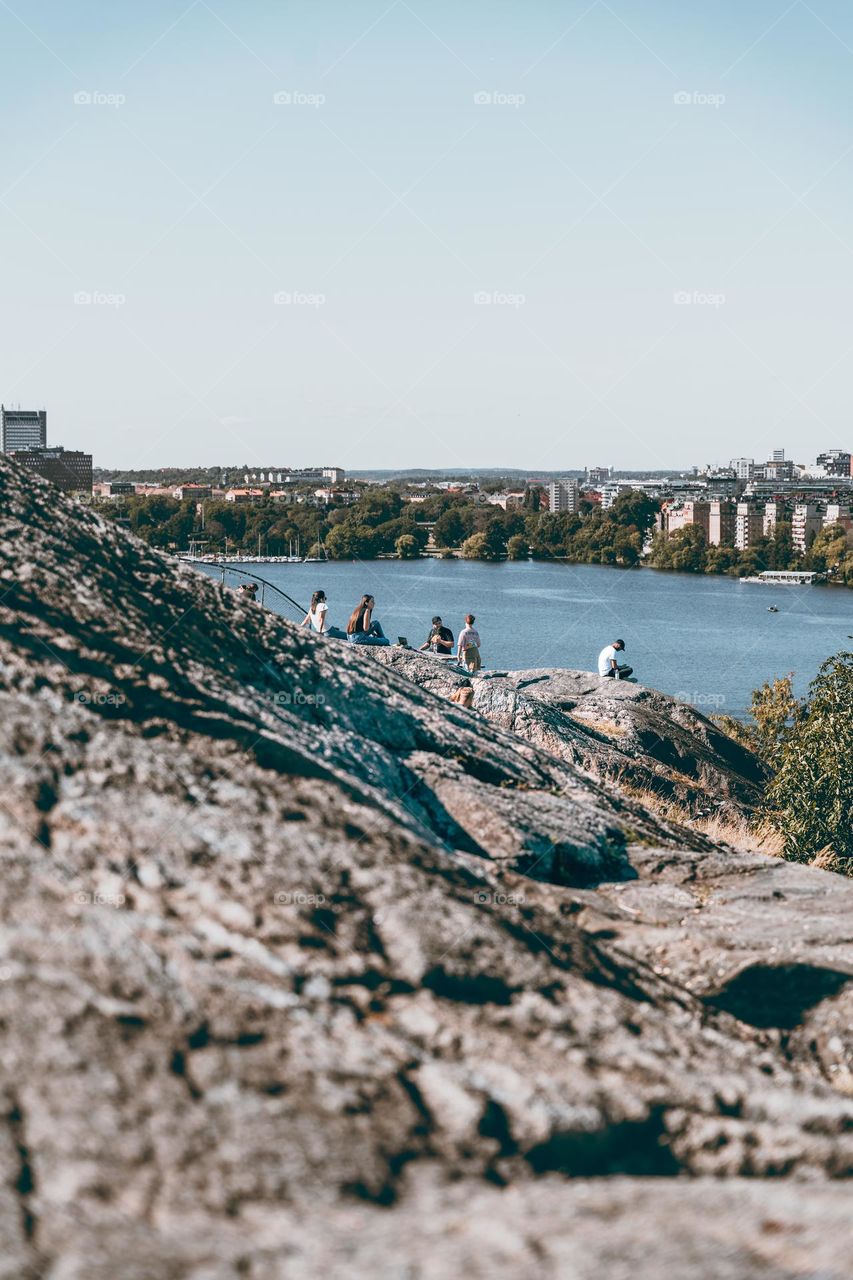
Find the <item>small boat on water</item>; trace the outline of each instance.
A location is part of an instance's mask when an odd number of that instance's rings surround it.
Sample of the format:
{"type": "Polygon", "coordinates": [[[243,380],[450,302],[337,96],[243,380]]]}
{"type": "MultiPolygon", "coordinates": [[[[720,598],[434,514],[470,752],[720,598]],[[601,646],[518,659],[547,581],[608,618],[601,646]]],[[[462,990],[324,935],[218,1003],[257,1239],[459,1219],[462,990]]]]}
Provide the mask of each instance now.
{"type": "Polygon", "coordinates": [[[768,607],[768,612],[777,613],[779,612],[778,606],[772,605],[768,607]]]}

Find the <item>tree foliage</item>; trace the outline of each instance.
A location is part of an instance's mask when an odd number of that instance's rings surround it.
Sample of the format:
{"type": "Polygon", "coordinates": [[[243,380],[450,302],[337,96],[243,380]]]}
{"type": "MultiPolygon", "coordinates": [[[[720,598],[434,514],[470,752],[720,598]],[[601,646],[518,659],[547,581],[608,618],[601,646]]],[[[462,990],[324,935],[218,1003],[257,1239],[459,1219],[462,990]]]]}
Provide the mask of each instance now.
{"type": "Polygon", "coordinates": [[[810,687],[809,698],[780,739],[775,776],[768,790],[767,801],[770,818],[783,835],[787,856],[793,860],[811,862],[818,858],[823,864],[852,874],[853,866],[853,653],[842,652],[826,661],[810,687]]]}

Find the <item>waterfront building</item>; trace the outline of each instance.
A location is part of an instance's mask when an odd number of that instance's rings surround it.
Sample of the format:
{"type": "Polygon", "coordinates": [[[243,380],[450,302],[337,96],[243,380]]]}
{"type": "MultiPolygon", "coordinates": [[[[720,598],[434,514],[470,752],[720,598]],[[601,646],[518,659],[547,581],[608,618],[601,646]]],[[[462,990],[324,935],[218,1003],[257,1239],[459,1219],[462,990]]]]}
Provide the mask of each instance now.
{"type": "Polygon", "coordinates": [[[817,534],[822,526],[822,518],[817,506],[811,503],[798,503],[794,506],[792,518],[792,536],[794,548],[799,551],[804,553],[808,551],[817,534]]]}
{"type": "Polygon", "coordinates": [[[33,410],[13,409],[0,405],[0,443],[3,453],[10,453],[19,451],[45,448],[47,444],[46,410],[33,410]]]}
{"type": "Polygon", "coordinates": [[[763,530],[764,536],[770,537],[774,536],[777,524],[786,521],[788,513],[787,504],[778,500],[765,503],[764,507],[763,530]]]}
{"type": "Polygon", "coordinates": [[[719,546],[733,546],[735,536],[736,506],[733,502],[726,500],[713,500],[709,503],[708,522],[708,541],[710,545],[719,546]]]}
{"type": "Polygon", "coordinates": [[[84,492],[91,495],[93,486],[93,459],[91,454],[55,446],[15,451],[15,461],[52,482],[65,492],[84,492]]]}
{"type": "Polygon", "coordinates": [[[686,500],[668,505],[666,509],[666,528],[668,535],[689,525],[695,525],[701,528],[707,541],[710,534],[710,512],[711,504],[707,501],[686,500]]]}
{"type": "Polygon", "coordinates": [[[577,481],[573,480],[555,481],[548,485],[549,503],[549,511],[554,512],[567,512],[572,513],[577,512],[579,503],[579,487],[577,481]]]}
{"type": "Polygon", "coordinates": [[[735,513],[735,521],[734,544],[737,549],[744,550],[756,543],[764,535],[764,511],[759,505],[747,501],[737,502],[735,513]]]}
{"type": "Polygon", "coordinates": [[[775,584],[813,585],[825,580],[825,574],[815,571],[802,571],[786,570],[778,571],[767,570],[759,572],[758,577],[745,579],[745,581],[775,584]]]}

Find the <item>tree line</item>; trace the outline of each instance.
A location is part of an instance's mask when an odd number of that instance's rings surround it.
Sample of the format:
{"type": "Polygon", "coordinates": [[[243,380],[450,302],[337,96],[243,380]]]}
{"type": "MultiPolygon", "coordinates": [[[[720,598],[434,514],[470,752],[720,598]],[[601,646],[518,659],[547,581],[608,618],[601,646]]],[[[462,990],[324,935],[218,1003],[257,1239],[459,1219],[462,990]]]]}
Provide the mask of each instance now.
{"type": "Polygon", "coordinates": [[[540,510],[540,493],[529,489],[522,508],[505,511],[497,505],[472,502],[468,495],[436,494],[417,504],[406,501],[397,489],[369,488],[352,505],[322,508],[268,498],[249,503],[189,499],[182,501],[166,496],[137,496],[101,502],[98,507],[107,516],[120,521],[153,546],[185,550],[191,543],[204,541],[210,550],[228,550],[283,555],[298,541],[304,555],[322,543],[330,559],[368,559],[387,554],[409,559],[421,554],[431,539],[437,550],[481,560],[557,558],[630,567],[640,561],[643,545],[659,505],[638,492],[623,493],[607,512],[584,500],[578,513],[554,513],[540,510]]]}
{"type": "Polygon", "coordinates": [[[709,545],[699,525],[651,535],[660,503],[639,491],[623,491],[608,510],[582,498],[577,513],[541,511],[539,490],[528,489],[523,507],[507,510],[454,493],[434,494],[421,503],[408,503],[398,489],[370,487],[352,505],[332,505],[324,508],[267,498],[251,503],[181,500],[165,496],[137,496],[100,503],[101,510],[156,547],[187,550],[191,542],[205,542],[209,550],[285,555],[298,544],[302,554],[315,554],[321,543],[330,559],[363,560],[390,555],[409,560],[422,554],[430,540],[439,553],[484,561],[539,559],[633,567],[639,564],[650,536],[651,550],[646,562],[656,569],[750,577],[764,570],[810,569],[828,573],[853,587],[853,554],[842,526],[822,528],[806,555],[794,549],[790,523],[778,522],[773,533],[746,549],[709,545]]]}

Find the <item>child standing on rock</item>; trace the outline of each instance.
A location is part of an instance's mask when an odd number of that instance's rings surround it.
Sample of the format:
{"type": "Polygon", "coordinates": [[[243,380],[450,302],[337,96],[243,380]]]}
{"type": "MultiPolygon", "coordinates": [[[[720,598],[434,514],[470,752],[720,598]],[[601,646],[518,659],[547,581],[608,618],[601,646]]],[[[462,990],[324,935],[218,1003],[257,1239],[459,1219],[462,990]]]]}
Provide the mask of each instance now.
{"type": "Polygon", "coordinates": [[[480,649],[481,640],[478,631],[474,630],[475,616],[469,613],[465,618],[465,627],[459,632],[457,656],[460,663],[464,664],[471,674],[480,670],[482,665],[480,649]]]}

